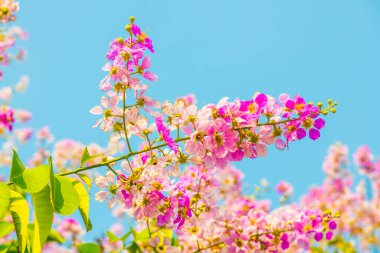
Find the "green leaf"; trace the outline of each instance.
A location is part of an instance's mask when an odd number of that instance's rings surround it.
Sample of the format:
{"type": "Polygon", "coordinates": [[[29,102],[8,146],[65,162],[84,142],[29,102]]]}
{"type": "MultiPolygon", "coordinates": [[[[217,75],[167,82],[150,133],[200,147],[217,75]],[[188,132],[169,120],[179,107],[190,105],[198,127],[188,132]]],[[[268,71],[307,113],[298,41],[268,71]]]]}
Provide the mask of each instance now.
{"type": "Polygon", "coordinates": [[[125,242],[125,241],[133,232],[132,228],[130,231],[126,233],[121,237],[120,238],[121,241],[125,242]]]}
{"type": "Polygon", "coordinates": [[[9,248],[10,248],[11,244],[2,244],[4,245],[0,245],[0,253],[7,253],[9,248]]]}
{"type": "Polygon", "coordinates": [[[172,237],[171,245],[174,246],[178,246],[178,238],[174,237],[172,237]]]}
{"type": "Polygon", "coordinates": [[[72,184],[79,198],[79,210],[83,220],[86,227],[86,230],[89,231],[92,229],[92,225],[90,220],[89,217],[89,210],[90,200],[87,192],[83,184],[76,180],[72,178],[70,178],[72,184]]]}
{"type": "Polygon", "coordinates": [[[120,240],[120,238],[111,232],[110,231],[106,231],[106,234],[109,239],[110,243],[112,243],[116,242],[120,240]]]}
{"type": "Polygon", "coordinates": [[[0,218],[1,218],[4,216],[8,209],[9,203],[10,194],[10,190],[7,184],[8,183],[0,182],[0,218]]]}
{"type": "Polygon", "coordinates": [[[52,160],[52,157],[50,156],[49,155],[48,160],[50,172],[50,183],[51,191],[51,195],[53,206],[54,208],[54,199],[55,188],[54,181],[55,183],[54,172],[52,160]]]}
{"type": "Polygon", "coordinates": [[[131,253],[138,253],[136,252],[140,253],[142,252],[139,246],[136,242],[133,241],[131,245],[128,247],[127,248],[128,252],[131,253]]]}
{"type": "Polygon", "coordinates": [[[53,198],[55,211],[63,215],[69,215],[73,213],[79,206],[79,199],[78,195],[71,182],[68,178],[61,176],[55,175],[54,178],[54,193],[53,198]]]}
{"type": "Polygon", "coordinates": [[[10,179],[16,177],[20,175],[24,172],[25,168],[18,155],[16,151],[14,149],[13,151],[12,158],[11,171],[10,175],[10,179]]]}
{"type": "Polygon", "coordinates": [[[12,216],[19,244],[19,250],[23,253],[24,253],[25,250],[28,243],[28,226],[29,212],[29,208],[27,202],[20,194],[16,192],[11,190],[10,193],[10,204],[9,208],[12,216]]]}
{"type": "Polygon", "coordinates": [[[87,146],[86,146],[83,151],[82,153],[81,162],[81,166],[87,162],[91,157],[88,151],[87,146]]]}
{"type": "Polygon", "coordinates": [[[14,227],[12,223],[6,222],[0,222],[0,238],[2,238],[11,233],[14,229],[14,227]]]}
{"type": "Polygon", "coordinates": [[[11,178],[10,180],[18,186],[24,190],[31,193],[39,192],[40,191],[48,184],[50,175],[50,170],[48,165],[41,165],[34,168],[28,169],[26,170],[22,173],[16,176],[12,177],[11,178]]]}
{"type": "Polygon", "coordinates": [[[57,231],[53,230],[51,230],[48,236],[47,241],[50,242],[59,242],[57,243],[61,244],[65,242],[65,238],[62,237],[57,231]]]}
{"type": "Polygon", "coordinates": [[[139,232],[135,235],[135,241],[143,241],[149,238],[150,238],[149,230],[147,229],[145,229],[139,232]]]}
{"type": "Polygon", "coordinates": [[[87,187],[89,192],[90,192],[92,184],[92,182],[91,178],[90,178],[85,174],[79,174],[81,173],[77,174],[86,185],[87,187]]]}
{"type": "Polygon", "coordinates": [[[50,189],[49,185],[46,185],[41,191],[37,193],[33,193],[32,196],[34,207],[35,216],[34,229],[32,248],[33,253],[40,252],[43,246],[46,241],[51,229],[53,222],[54,215],[54,211],[51,200],[50,189]]]}
{"type": "Polygon", "coordinates": [[[82,154],[80,166],[81,167],[87,162],[90,160],[98,157],[103,155],[105,154],[99,154],[91,155],[89,154],[87,146],[86,146],[83,151],[82,154]]]}
{"type": "Polygon", "coordinates": [[[86,243],[78,245],[76,247],[79,253],[101,253],[101,248],[98,244],[92,243],[86,243]]]}

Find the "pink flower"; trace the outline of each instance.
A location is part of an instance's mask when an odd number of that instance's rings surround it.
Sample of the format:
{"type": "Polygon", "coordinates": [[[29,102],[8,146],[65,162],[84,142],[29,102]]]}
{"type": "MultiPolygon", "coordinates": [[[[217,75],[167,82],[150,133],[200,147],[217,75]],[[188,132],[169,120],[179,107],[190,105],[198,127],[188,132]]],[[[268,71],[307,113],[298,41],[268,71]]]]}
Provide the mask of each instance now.
{"type": "Polygon", "coordinates": [[[289,183],[285,181],[281,181],[276,187],[276,189],[277,193],[283,196],[288,197],[292,195],[293,193],[293,186],[289,183]]]}
{"type": "Polygon", "coordinates": [[[147,71],[146,70],[143,74],[143,78],[144,77],[149,80],[153,82],[155,82],[158,78],[156,75],[151,72],[147,71]]]}
{"type": "Polygon", "coordinates": [[[214,121],[209,123],[205,128],[206,135],[204,138],[204,144],[207,150],[211,150],[217,159],[221,158],[225,158],[229,152],[235,152],[237,148],[237,140],[238,142],[237,132],[233,130],[228,126],[226,121],[222,118],[218,118],[214,121]]]}

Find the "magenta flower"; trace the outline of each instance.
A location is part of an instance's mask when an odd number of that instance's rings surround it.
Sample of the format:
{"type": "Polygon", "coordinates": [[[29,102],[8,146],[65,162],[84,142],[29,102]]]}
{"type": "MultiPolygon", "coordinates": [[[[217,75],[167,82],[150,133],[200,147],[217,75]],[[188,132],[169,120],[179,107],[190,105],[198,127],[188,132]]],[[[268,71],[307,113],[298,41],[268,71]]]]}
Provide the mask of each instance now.
{"type": "MultiPolygon", "coordinates": [[[[313,140],[317,140],[320,136],[320,131],[325,125],[325,121],[321,118],[314,120],[310,118],[306,119],[305,119],[302,124],[305,128],[309,130],[309,138],[313,140]]],[[[303,136],[302,137],[297,139],[301,139],[306,136],[306,130],[302,128],[301,127],[298,131],[299,136],[303,136]]]]}
{"type": "Polygon", "coordinates": [[[288,249],[290,245],[288,235],[289,234],[285,233],[281,236],[280,241],[281,239],[281,248],[284,250],[288,249]]]}
{"type": "Polygon", "coordinates": [[[13,127],[14,119],[14,112],[12,108],[5,108],[1,109],[0,107],[0,126],[2,125],[10,131],[12,131],[13,127]]]}
{"type": "Polygon", "coordinates": [[[172,139],[170,135],[170,130],[163,124],[163,120],[161,117],[157,117],[156,116],[155,121],[157,127],[157,131],[159,132],[163,139],[167,144],[169,148],[175,152],[175,154],[177,154],[179,145],[172,139]]]}
{"type": "Polygon", "coordinates": [[[141,36],[141,30],[136,24],[132,24],[131,29],[133,35],[136,36],[141,36]]]}

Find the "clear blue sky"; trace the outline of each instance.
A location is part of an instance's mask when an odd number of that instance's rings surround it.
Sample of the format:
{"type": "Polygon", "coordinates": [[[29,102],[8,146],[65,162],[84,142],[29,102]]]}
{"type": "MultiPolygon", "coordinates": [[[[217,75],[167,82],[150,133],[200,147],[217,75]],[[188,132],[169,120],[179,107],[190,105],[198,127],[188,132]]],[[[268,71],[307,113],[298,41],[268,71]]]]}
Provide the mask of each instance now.
{"type": "MultiPolygon", "coordinates": [[[[229,1],[221,0],[164,1],[150,0],[141,1],[135,0],[80,0],[52,1],[44,0],[22,1],[18,23],[30,33],[30,39],[25,45],[29,53],[27,62],[9,72],[9,79],[25,72],[32,80],[27,93],[15,100],[17,107],[27,108],[34,113],[32,126],[37,127],[49,124],[57,139],[72,138],[86,143],[95,141],[104,144],[108,138],[100,130],[90,128],[95,120],[87,111],[98,102],[101,95],[98,85],[104,74],[101,69],[106,59],[105,54],[110,40],[125,34],[124,27],[131,15],[136,16],[136,22],[153,38],[156,53],[152,58],[153,69],[160,79],[150,87],[149,94],[155,98],[174,100],[177,96],[192,93],[196,94],[199,103],[216,102],[223,96],[247,98],[257,90],[277,96],[284,92],[292,94],[298,93],[313,101],[326,101],[329,97],[339,102],[338,113],[327,119],[327,125],[320,140],[313,142],[308,140],[292,144],[289,150],[282,152],[271,150],[269,156],[263,159],[247,160],[238,165],[247,174],[246,183],[255,184],[260,178],[267,177],[273,184],[284,179],[294,184],[298,197],[307,190],[310,184],[319,183],[322,179],[321,164],[329,145],[337,140],[350,145],[351,150],[364,143],[371,145],[376,153],[380,155],[379,135],[380,51],[380,2],[376,0],[290,0],[282,1],[264,0],[229,1]]],[[[95,220],[101,218],[104,222],[96,226],[90,237],[109,225],[104,205],[94,204],[91,211],[95,220]]]]}

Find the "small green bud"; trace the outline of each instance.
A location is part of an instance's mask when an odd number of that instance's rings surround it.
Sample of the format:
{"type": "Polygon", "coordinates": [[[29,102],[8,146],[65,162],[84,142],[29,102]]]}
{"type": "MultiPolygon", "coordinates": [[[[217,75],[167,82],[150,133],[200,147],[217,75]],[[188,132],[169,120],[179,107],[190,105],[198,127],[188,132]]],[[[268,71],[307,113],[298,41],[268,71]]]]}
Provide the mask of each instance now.
{"type": "Polygon", "coordinates": [[[318,102],[317,105],[320,109],[322,108],[323,104],[322,102],[318,102]]]}
{"type": "Polygon", "coordinates": [[[332,108],[329,110],[333,113],[336,113],[336,108],[332,108]]]}
{"type": "Polygon", "coordinates": [[[328,99],[328,104],[331,104],[333,102],[332,99],[328,99]]]}
{"type": "Polygon", "coordinates": [[[146,136],[148,135],[152,132],[150,130],[146,129],[145,129],[141,132],[146,136]]]}
{"type": "Polygon", "coordinates": [[[110,71],[110,74],[113,75],[117,73],[117,68],[116,67],[112,67],[110,71]]]}
{"type": "Polygon", "coordinates": [[[131,24],[127,24],[125,27],[125,29],[126,31],[131,32],[131,24]]]}
{"type": "Polygon", "coordinates": [[[120,122],[116,122],[113,127],[114,132],[118,132],[123,130],[123,127],[121,123],[120,122]]]}
{"type": "Polygon", "coordinates": [[[124,84],[120,82],[117,82],[114,86],[114,90],[117,92],[119,92],[123,90],[124,88],[124,84]]]}
{"type": "Polygon", "coordinates": [[[104,112],[104,117],[107,118],[111,116],[112,116],[112,110],[110,109],[106,109],[104,112]]]}
{"type": "Polygon", "coordinates": [[[113,185],[111,185],[109,188],[109,192],[112,194],[116,194],[117,189],[121,186],[113,185]]]}
{"type": "Polygon", "coordinates": [[[129,18],[131,23],[133,23],[135,21],[135,17],[134,16],[130,16],[130,18],[129,18]]]}

